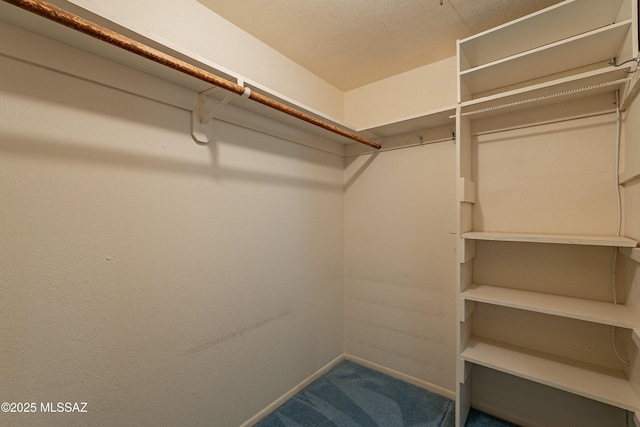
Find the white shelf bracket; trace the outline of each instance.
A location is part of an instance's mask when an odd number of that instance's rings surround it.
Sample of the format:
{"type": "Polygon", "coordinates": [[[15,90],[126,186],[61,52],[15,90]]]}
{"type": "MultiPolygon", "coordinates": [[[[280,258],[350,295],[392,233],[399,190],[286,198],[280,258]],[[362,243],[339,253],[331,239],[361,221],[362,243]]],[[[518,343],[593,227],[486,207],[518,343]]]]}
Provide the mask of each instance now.
{"type": "Polygon", "coordinates": [[[230,92],[226,94],[224,98],[219,101],[211,98],[209,96],[224,90],[223,88],[215,87],[206,91],[199,93],[197,97],[196,106],[192,111],[192,136],[197,143],[206,144],[210,142],[212,138],[212,131],[210,123],[217,113],[224,105],[228,104],[234,94],[230,92]]]}

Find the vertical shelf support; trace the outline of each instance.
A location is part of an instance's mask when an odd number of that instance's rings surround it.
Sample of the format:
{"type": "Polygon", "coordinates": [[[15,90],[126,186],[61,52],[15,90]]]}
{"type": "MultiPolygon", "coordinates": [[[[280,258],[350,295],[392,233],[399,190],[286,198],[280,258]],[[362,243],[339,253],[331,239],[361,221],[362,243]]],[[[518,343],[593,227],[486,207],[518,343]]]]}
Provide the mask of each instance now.
{"type": "Polygon", "coordinates": [[[475,183],[467,178],[465,177],[460,177],[458,180],[458,197],[460,202],[469,203],[475,203],[475,183]]]}
{"type": "MultiPolygon", "coordinates": [[[[475,203],[475,184],[472,180],[471,145],[471,123],[469,117],[462,117],[461,108],[459,105],[456,110],[456,129],[455,133],[457,140],[456,149],[457,175],[458,229],[458,236],[473,229],[473,203],[475,203]]],[[[459,356],[471,335],[471,319],[469,318],[475,309],[475,303],[467,304],[461,297],[461,292],[467,288],[472,282],[472,260],[475,256],[475,242],[459,237],[457,248],[458,262],[457,281],[458,321],[457,334],[457,350],[459,356]]],[[[462,427],[466,422],[471,406],[471,376],[472,365],[458,356],[457,365],[456,422],[456,427],[462,427]]]]}

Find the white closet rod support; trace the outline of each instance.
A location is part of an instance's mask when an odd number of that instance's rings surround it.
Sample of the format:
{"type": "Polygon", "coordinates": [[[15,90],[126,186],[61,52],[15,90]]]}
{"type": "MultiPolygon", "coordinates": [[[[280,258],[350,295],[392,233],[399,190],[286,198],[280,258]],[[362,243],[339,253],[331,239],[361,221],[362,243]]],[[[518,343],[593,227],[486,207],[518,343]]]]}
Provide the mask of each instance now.
{"type": "Polygon", "coordinates": [[[41,0],[2,0],[8,3],[97,39],[185,74],[249,99],[311,124],[373,148],[380,149],[381,145],[361,137],[282,103],[218,76],[214,74],[122,35],[60,8],[41,0]]]}

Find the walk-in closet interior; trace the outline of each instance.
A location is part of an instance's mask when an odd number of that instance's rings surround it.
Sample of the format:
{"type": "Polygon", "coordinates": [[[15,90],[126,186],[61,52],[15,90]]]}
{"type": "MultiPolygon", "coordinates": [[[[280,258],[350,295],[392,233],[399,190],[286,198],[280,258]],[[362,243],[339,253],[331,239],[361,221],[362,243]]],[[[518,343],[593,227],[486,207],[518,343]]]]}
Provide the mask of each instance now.
{"type": "MultiPolygon", "coordinates": [[[[456,427],[464,427],[472,408],[521,426],[640,427],[640,134],[638,0],[496,1],[299,2],[288,12],[289,1],[139,0],[1,0],[0,9],[0,421],[5,426],[133,425],[249,427],[261,422],[295,394],[346,360],[454,401],[456,427]],[[261,19],[252,5],[298,16],[313,12],[316,18],[339,21],[340,10],[364,8],[404,34],[399,9],[412,8],[467,24],[444,50],[450,54],[384,75],[396,57],[359,58],[356,51],[346,55],[367,65],[369,82],[333,62],[319,46],[308,46],[298,62],[242,26],[261,19]],[[482,28],[483,19],[495,19],[497,24],[482,28]]],[[[324,36],[341,55],[339,37],[358,37],[367,20],[346,23],[344,32],[324,36]]],[[[271,31],[292,41],[305,31],[305,22],[271,31]]],[[[422,39],[427,48],[441,39],[422,39]]]]}

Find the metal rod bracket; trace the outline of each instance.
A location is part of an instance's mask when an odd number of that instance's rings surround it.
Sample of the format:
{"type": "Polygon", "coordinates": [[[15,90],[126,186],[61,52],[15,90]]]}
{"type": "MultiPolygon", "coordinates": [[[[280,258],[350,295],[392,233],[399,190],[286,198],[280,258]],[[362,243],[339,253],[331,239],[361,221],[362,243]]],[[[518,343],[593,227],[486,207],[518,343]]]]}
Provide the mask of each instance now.
{"type": "Polygon", "coordinates": [[[632,70],[627,69],[623,70],[624,72],[628,74],[632,74],[638,72],[638,71],[640,67],[640,58],[633,58],[618,64],[613,60],[609,61],[608,64],[614,67],[620,67],[626,64],[631,63],[635,63],[636,67],[632,70]]]}

